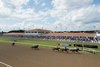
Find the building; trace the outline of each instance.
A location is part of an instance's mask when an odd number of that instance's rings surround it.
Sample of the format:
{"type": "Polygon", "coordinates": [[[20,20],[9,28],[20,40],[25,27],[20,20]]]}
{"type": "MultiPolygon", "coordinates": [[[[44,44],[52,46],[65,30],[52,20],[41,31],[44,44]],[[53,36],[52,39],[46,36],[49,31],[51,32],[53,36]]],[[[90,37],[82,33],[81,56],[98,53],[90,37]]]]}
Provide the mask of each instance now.
{"type": "Polygon", "coordinates": [[[25,31],[25,35],[41,35],[46,34],[52,32],[51,30],[38,29],[34,29],[32,30],[27,30],[25,31]]]}
{"type": "Polygon", "coordinates": [[[89,32],[53,32],[49,30],[39,29],[35,29],[31,30],[28,30],[22,33],[17,32],[13,32],[2,34],[5,36],[13,37],[24,38],[40,39],[53,40],[62,40],[65,41],[63,40],[68,41],[76,41],[89,42],[96,43],[100,43],[100,34],[98,33],[91,32],[93,33],[89,32]]]}

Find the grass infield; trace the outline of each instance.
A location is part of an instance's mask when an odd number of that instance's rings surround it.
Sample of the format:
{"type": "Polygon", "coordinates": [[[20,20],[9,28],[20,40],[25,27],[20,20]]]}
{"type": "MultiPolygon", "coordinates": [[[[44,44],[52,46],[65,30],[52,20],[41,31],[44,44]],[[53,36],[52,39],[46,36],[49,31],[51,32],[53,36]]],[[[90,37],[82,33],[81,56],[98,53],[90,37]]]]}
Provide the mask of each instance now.
{"type": "Polygon", "coordinates": [[[72,42],[66,41],[62,41],[48,40],[42,40],[28,39],[17,38],[5,37],[0,37],[0,42],[6,43],[10,43],[14,40],[16,40],[16,43],[20,43],[19,44],[31,46],[33,44],[37,44],[43,47],[53,47],[57,46],[58,43],[63,44],[71,44],[73,47],[73,44],[79,44],[92,45],[97,45],[98,47],[99,48],[94,50],[100,50],[100,44],[96,43],[82,42],[72,42]]]}

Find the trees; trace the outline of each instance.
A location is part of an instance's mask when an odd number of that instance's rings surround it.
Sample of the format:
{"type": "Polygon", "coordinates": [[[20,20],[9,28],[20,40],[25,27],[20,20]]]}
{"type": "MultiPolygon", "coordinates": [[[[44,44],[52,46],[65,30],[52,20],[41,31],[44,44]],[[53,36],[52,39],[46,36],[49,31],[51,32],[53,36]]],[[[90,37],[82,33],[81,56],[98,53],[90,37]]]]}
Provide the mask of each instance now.
{"type": "Polygon", "coordinates": [[[14,33],[12,32],[17,33],[24,33],[25,30],[12,30],[7,33],[14,33]]]}

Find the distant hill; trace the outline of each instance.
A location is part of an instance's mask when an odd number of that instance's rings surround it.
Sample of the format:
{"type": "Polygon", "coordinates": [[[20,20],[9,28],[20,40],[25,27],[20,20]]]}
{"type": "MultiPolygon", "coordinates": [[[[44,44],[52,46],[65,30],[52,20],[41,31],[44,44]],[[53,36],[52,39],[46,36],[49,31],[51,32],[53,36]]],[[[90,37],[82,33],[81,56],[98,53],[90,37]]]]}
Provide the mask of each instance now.
{"type": "Polygon", "coordinates": [[[91,30],[89,31],[53,31],[56,32],[61,33],[65,32],[74,33],[83,33],[81,32],[88,33],[96,33],[96,32],[100,33],[100,30],[91,30]]]}
{"type": "Polygon", "coordinates": [[[12,30],[7,33],[24,33],[26,31],[24,30],[12,30]]]}
{"type": "Polygon", "coordinates": [[[46,33],[53,32],[51,30],[39,29],[31,29],[33,30],[28,30],[25,32],[35,32],[42,33],[46,33]]]}
{"type": "MultiPolygon", "coordinates": [[[[76,33],[80,32],[81,34],[81,32],[88,33],[96,33],[96,32],[100,33],[100,30],[96,30],[86,31],[54,31],[42,29],[33,29],[31,30],[26,30],[27,31],[38,32],[49,32],[47,33],[52,32],[60,32],[58,33],[67,32],[71,33],[69,32],[76,33]]],[[[7,33],[24,33],[25,31],[25,30],[12,30],[7,33]]]]}
{"type": "Polygon", "coordinates": [[[2,35],[6,32],[1,31],[3,32],[0,32],[0,35],[2,35]]]}

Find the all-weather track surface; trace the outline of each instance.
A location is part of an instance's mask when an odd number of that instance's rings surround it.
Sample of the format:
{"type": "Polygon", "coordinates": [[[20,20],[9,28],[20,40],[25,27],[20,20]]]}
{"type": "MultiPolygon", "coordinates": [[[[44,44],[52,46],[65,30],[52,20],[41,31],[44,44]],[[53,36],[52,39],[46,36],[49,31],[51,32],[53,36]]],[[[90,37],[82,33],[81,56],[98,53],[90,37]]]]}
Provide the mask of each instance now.
{"type": "MultiPolygon", "coordinates": [[[[64,52],[52,51],[52,49],[48,48],[41,48],[40,46],[39,50],[34,50],[33,48],[33,50],[29,47],[31,46],[26,46],[18,44],[14,46],[11,46],[11,44],[0,44],[0,62],[3,62],[13,67],[100,67],[100,55],[81,53],[82,54],[78,53],[70,53],[72,52],[68,53],[64,52]]],[[[4,65],[0,64],[0,67],[7,67],[4,65]]]]}

